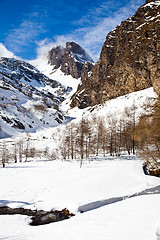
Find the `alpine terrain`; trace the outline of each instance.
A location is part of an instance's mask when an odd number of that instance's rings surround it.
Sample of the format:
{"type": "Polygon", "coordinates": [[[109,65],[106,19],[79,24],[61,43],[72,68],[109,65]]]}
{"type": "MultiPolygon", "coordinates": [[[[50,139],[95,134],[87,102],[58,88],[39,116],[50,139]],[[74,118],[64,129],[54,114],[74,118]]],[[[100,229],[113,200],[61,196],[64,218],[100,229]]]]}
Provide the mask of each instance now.
{"type": "MultiPolygon", "coordinates": [[[[160,89],[160,0],[146,0],[144,4],[137,10],[135,14],[122,22],[116,28],[109,32],[103,45],[98,62],[94,62],[84,49],[76,42],[68,40],[62,44],[44,45],[49,42],[47,37],[42,41],[35,40],[38,35],[47,34],[47,23],[56,26],[49,23],[50,17],[46,7],[39,12],[37,8],[43,6],[43,1],[37,1],[28,6],[32,11],[26,17],[16,30],[10,32],[13,42],[17,44],[21,32],[28,24],[32,31],[24,33],[27,37],[26,48],[30,45],[30,35],[33,34],[34,40],[39,47],[37,51],[38,55],[37,59],[25,61],[6,49],[4,45],[0,43],[0,208],[0,239],[19,240],[118,240],[160,240],[160,89]]],[[[88,15],[83,17],[78,21],[78,15],[71,27],[81,23],[83,27],[73,33],[84,34],[90,23],[94,24],[109,13],[109,1],[99,2],[95,14],[91,8],[88,15]]],[[[54,2],[57,17],[53,23],[61,25],[60,17],[66,11],[68,16],[63,27],[69,28],[69,10],[61,7],[63,1],[54,2]]],[[[107,16],[106,20],[119,19],[128,9],[122,0],[123,7],[111,18],[107,16]]],[[[97,35],[103,28],[97,31],[95,25],[87,33],[89,38],[84,38],[84,42],[92,40],[91,30],[95,31],[97,35]]],[[[139,1],[128,1],[137,9],[139,1]]],[[[44,1],[49,7],[52,1],[44,1]]],[[[117,1],[112,5],[120,6],[117,1]]],[[[73,5],[74,14],[78,14],[73,5]]],[[[71,39],[69,32],[66,38],[71,39]]],[[[21,50],[21,44],[16,46],[21,50]]],[[[76,2],[77,6],[82,2],[76,2]]],[[[85,14],[86,5],[83,10],[85,14]]]]}
{"type": "Polygon", "coordinates": [[[153,86],[156,92],[159,94],[160,74],[160,6],[159,1],[147,1],[144,5],[140,7],[134,15],[123,22],[108,34],[102,48],[99,60],[93,69],[91,77],[89,77],[79,86],[77,91],[72,98],[71,107],[79,106],[77,107],[82,108],[95,105],[128,93],[144,89],[153,86]]]}

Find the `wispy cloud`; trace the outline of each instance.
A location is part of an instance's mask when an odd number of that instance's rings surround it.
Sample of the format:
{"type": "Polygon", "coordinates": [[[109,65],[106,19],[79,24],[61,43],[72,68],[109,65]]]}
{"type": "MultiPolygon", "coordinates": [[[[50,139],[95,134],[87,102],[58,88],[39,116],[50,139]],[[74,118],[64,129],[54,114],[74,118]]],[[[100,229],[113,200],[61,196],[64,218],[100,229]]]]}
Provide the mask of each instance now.
{"type": "Polygon", "coordinates": [[[100,0],[96,8],[89,9],[87,14],[83,16],[78,20],[72,22],[71,25],[73,30],[67,34],[63,35],[55,35],[52,39],[46,38],[43,41],[43,36],[46,35],[47,37],[48,30],[54,28],[54,26],[59,26],[63,25],[67,21],[67,16],[76,12],[78,8],[78,1],[75,6],[72,4],[67,5],[64,0],[60,0],[54,3],[52,0],[34,0],[37,4],[30,6],[30,12],[23,16],[21,22],[18,27],[11,29],[6,37],[5,41],[5,45],[14,53],[18,54],[24,51],[28,48],[32,48],[32,45],[37,46],[37,52],[38,56],[42,55],[46,51],[58,44],[63,45],[67,41],[75,41],[81,45],[95,60],[98,60],[99,54],[103,43],[104,43],[107,33],[117,26],[124,20],[133,14],[139,6],[143,4],[145,0],[130,0],[126,5],[122,7],[121,1],[112,0],[100,0]],[[63,8],[65,3],[66,9],[64,10],[63,8]],[[40,41],[37,39],[41,39],[40,41]]]}
{"type": "Polygon", "coordinates": [[[37,51],[39,55],[43,53],[44,49],[51,46],[64,44],[64,42],[69,41],[75,41],[81,45],[96,61],[98,60],[101,48],[109,31],[110,31],[118,25],[124,20],[134,14],[138,7],[144,4],[144,0],[130,0],[126,6],[121,7],[117,5],[117,1],[112,1],[112,5],[109,1],[102,2],[97,8],[90,10],[87,16],[81,16],[83,17],[74,23],[77,27],[77,29],[69,34],[65,35],[54,36],[54,40],[47,42],[42,46],[38,46],[37,51]],[[79,24],[81,26],[78,29],[79,24]]]}
{"type": "MultiPolygon", "coordinates": [[[[41,20],[42,18],[42,14],[41,10],[36,7],[38,6],[33,6],[32,11],[30,12],[26,15],[24,15],[24,20],[23,18],[19,26],[10,30],[7,35],[5,41],[5,45],[9,48],[14,52],[18,53],[21,52],[24,47],[28,47],[29,46],[36,40],[40,33],[44,33],[45,31],[45,27],[43,21],[41,20]]],[[[43,16],[45,13],[46,12],[43,12],[43,16]]]]}

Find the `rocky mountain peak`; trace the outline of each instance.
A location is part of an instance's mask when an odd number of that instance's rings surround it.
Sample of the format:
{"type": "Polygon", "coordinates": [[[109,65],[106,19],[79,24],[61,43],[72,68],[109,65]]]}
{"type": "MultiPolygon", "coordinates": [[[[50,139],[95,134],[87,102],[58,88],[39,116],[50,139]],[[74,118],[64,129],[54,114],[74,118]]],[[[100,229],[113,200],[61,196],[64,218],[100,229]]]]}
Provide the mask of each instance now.
{"type": "Polygon", "coordinates": [[[107,100],[136,91],[144,89],[153,86],[156,92],[160,94],[160,27],[160,1],[150,1],[146,0],[146,3],[153,2],[150,4],[146,4],[139,8],[135,14],[131,17],[122,22],[122,23],[107,35],[106,40],[103,45],[99,60],[93,69],[91,77],[88,78],[79,86],[77,91],[72,98],[71,108],[77,106],[80,108],[84,108],[90,105],[93,105],[105,102],[107,100]]]}
{"type": "Polygon", "coordinates": [[[77,79],[86,77],[93,67],[93,59],[87,54],[83,48],[76,43],[74,42],[67,42],[65,47],[59,46],[52,48],[48,55],[48,63],[51,65],[53,65],[53,71],[54,71],[59,68],[60,68],[62,72],[63,72],[67,75],[71,75],[72,77],[77,79]]]}
{"type": "Polygon", "coordinates": [[[66,50],[67,50],[73,53],[83,55],[85,54],[85,51],[81,46],[74,42],[67,42],[66,45],[66,50]]]}

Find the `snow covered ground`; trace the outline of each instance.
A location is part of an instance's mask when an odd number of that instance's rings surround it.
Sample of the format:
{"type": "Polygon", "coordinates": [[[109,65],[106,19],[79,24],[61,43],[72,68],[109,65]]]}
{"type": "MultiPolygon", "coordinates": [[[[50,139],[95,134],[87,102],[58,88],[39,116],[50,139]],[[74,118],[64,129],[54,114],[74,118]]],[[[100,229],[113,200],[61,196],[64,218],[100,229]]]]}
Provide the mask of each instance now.
{"type": "Polygon", "coordinates": [[[39,161],[10,165],[6,168],[0,168],[0,206],[20,207],[36,209],[43,209],[47,210],[67,208],[76,215],[68,220],[34,227],[29,225],[30,217],[18,215],[0,215],[0,239],[33,240],[48,240],[52,239],[59,240],[63,239],[68,240],[91,240],[104,240],[108,239],[113,240],[117,239],[122,240],[156,240],[160,239],[160,210],[159,206],[160,198],[160,194],[150,194],[128,198],[123,198],[119,201],[96,208],[96,202],[108,199],[127,196],[137,193],[149,188],[160,185],[160,179],[155,177],[144,175],[142,169],[142,162],[135,157],[124,156],[120,158],[110,157],[90,162],[85,162],[81,169],[78,162],[46,161],[39,161]],[[88,211],[81,213],[77,210],[81,207],[92,202],[92,208],[88,211]]]}
{"type": "MultiPolygon", "coordinates": [[[[46,210],[67,208],[76,215],[68,220],[35,227],[29,225],[30,219],[28,216],[16,215],[0,215],[0,239],[29,240],[66,240],[116,240],[160,240],[160,210],[159,206],[160,198],[160,194],[152,191],[151,194],[136,196],[130,198],[130,196],[160,185],[160,179],[155,177],[143,175],[142,166],[142,162],[134,157],[122,156],[124,157],[114,158],[109,157],[90,162],[86,161],[80,169],[79,162],[45,161],[38,161],[9,165],[5,168],[0,168],[0,206],[20,207],[46,210]],[[81,210],[86,212],[80,213],[81,210]]],[[[122,117],[126,108],[131,109],[134,104],[136,108],[136,116],[138,119],[139,114],[144,111],[143,106],[149,101],[157,97],[151,88],[114,99],[96,107],[80,110],[76,108],[69,111],[65,114],[76,119],[72,121],[78,121],[83,117],[90,119],[95,117],[100,118],[107,118],[108,115],[112,115],[118,118],[122,117]]],[[[30,134],[30,144],[34,147],[41,149],[48,147],[50,151],[53,148],[58,148],[59,140],[55,132],[61,132],[65,128],[65,124],[58,127],[39,130],[35,133],[30,134]]],[[[9,138],[5,141],[16,141],[23,137],[23,133],[16,138],[9,138]]],[[[62,104],[62,110],[67,110],[68,104],[62,104]]]]}
{"type": "MultiPolygon", "coordinates": [[[[84,117],[88,117],[89,119],[94,118],[102,117],[113,116],[119,120],[122,116],[124,119],[124,113],[127,109],[130,113],[132,110],[132,108],[135,108],[136,116],[137,117],[141,115],[145,111],[144,108],[148,105],[152,105],[156,98],[157,98],[157,94],[154,92],[153,87],[151,87],[146,89],[130,93],[107,101],[103,104],[95,105],[97,106],[89,107],[84,109],[80,109],[76,107],[72,109],[68,109],[68,115],[77,119],[82,116],[84,117]]],[[[62,103],[62,107],[66,108],[65,107],[65,103],[62,103]]]]}

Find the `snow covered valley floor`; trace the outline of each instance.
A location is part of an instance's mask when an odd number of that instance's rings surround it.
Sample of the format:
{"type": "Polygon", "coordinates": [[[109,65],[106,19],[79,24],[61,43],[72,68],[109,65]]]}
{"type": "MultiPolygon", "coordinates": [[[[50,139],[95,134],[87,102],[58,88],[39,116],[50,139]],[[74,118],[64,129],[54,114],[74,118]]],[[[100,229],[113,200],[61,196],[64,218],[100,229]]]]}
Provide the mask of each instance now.
{"type": "Polygon", "coordinates": [[[91,240],[117,240],[160,240],[160,196],[159,191],[160,179],[155,177],[144,175],[142,168],[142,162],[135,158],[122,157],[120,158],[108,158],[108,160],[100,160],[84,163],[81,169],[78,162],[44,161],[30,162],[10,165],[5,168],[0,168],[0,206],[21,207],[32,209],[41,209],[46,210],[67,208],[76,215],[68,220],[34,227],[29,225],[30,219],[28,216],[16,215],[0,215],[0,239],[31,240],[49,240],[53,239],[58,240],[91,240]],[[147,195],[136,195],[141,192],[147,195]],[[150,189],[147,193],[145,189],[150,189]],[[104,202],[109,200],[111,202],[104,202]],[[84,213],[79,212],[84,211],[84,213]]]}

